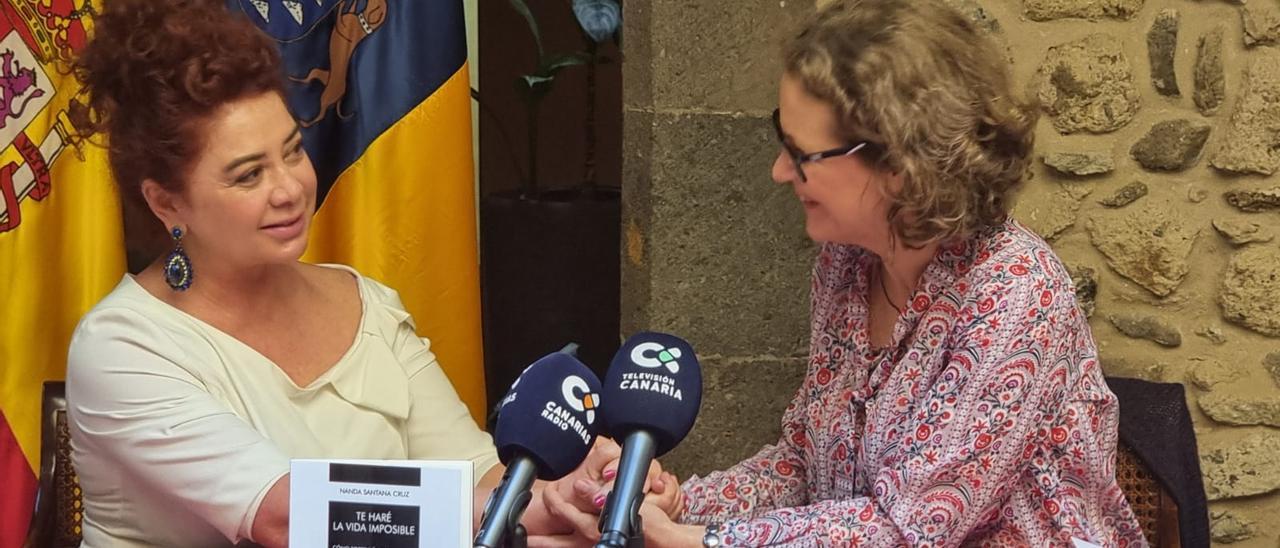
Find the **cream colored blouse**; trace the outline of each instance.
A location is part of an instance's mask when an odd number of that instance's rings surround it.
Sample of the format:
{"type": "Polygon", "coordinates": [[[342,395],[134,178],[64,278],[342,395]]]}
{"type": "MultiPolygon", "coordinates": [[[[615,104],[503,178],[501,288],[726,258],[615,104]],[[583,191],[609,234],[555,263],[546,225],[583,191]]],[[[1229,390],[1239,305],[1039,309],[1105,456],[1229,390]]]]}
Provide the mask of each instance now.
{"type": "Polygon", "coordinates": [[[363,308],[359,331],[351,347],[333,367],[308,386],[297,387],[277,366],[244,343],[154,297],[127,274],[116,288],[81,320],[70,345],[67,386],[74,463],[81,483],[84,504],[83,545],[88,547],[145,546],[227,546],[248,537],[257,508],[270,485],[288,472],[290,458],[436,459],[472,460],[477,480],[498,461],[490,436],[478,428],[437,363],[427,340],[416,336],[414,324],[394,291],[344,266],[327,265],[352,272],[357,279],[363,308]]]}

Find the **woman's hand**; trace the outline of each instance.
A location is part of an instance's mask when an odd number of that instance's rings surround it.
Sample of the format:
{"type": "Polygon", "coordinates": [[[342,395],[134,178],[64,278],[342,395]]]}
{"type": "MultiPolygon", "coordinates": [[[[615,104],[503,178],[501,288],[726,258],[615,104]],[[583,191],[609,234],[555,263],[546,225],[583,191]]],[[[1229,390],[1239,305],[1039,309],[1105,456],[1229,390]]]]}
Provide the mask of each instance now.
{"type": "MultiPolygon", "coordinates": [[[[558,489],[561,497],[583,512],[599,514],[613,488],[622,451],[620,446],[611,439],[599,437],[591,451],[581,465],[572,473],[548,486],[558,489]]],[[[664,473],[661,466],[655,459],[650,465],[643,487],[643,493],[650,493],[653,488],[653,483],[664,473]]]]}
{"type": "Polygon", "coordinates": [[[560,525],[568,528],[570,532],[557,535],[531,535],[528,540],[529,548],[558,548],[572,546],[591,546],[600,538],[597,526],[599,510],[595,508],[584,510],[572,501],[573,497],[566,497],[560,490],[549,485],[542,493],[541,502],[550,518],[560,525]]]}
{"type": "Polygon", "coordinates": [[[706,527],[694,525],[681,525],[672,520],[666,511],[662,508],[646,501],[640,508],[640,512],[646,547],[651,548],[701,548],[706,527]]]}
{"type": "MultiPolygon", "coordinates": [[[[567,546],[590,546],[599,540],[599,514],[603,505],[603,498],[597,498],[612,489],[612,481],[617,463],[616,460],[605,466],[599,477],[605,481],[604,487],[585,479],[574,481],[569,491],[550,485],[542,491],[542,505],[550,517],[560,525],[572,527],[574,532],[568,535],[548,536],[530,536],[529,543],[530,547],[553,548],[567,546]],[[590,505],[583,504],[588,500],[592,501],[590,505]]],[[[683,495],[676,477],[672,474],[660,471],[661,467],[651,467],[647,488],[646,504],[663,511],[669,522],[683,512],[683,495]]]]}
{"type": "Polygon", "coordinates": [[[662,510],[672,521],[678,522],[684,510],[684,497],[679,482],[674,474],[663,471],[657,481],[652,482],[652,489],[646,496],[644,501],[645,505],[652,505],[662,510]]]}
{"type": "MultiPolygon", "coordinates": [[[[570,535],[530,537],[529,542],[530,547],[552,548],[567,545],[592,545],[600,539],[598,508],[584,510],[564,496],[560,489],[543,489],[543,506],[552,517],[563,525],[570,525],[576,532],[570,535]]],[[[685,497],[675,476],[666,472],[659,472],[658,476],[649,482],[650,492],[645,498],[645,506],[652,507],[663,513],[664,521],[670,522],[683,513],[685,497]]],[[[575,492],[579,492],[579,496],[588,490],[575,488],[575,492]]]]}
{"type": "Polygon", "coordinates": [[[610,439],[599,436],[585,459],[572,473],[552,483],[546,488],[557,490],[560,496],[583,512],[598,514],[612,483],[621,454],[621,447],[610,439]]]}
{"type": "Polygon", "coordinates": [[[552,548],[571,546],[588,546],[599,536],[594,527],[597,517],[611,488],[621,454],[621,448],[609,438],[598,437],[590,452],[577,469],[559,480],[543,484],[541,489],[535,491],[529,514],[538,515],[525,522],[531,533],[528,542],[531,547],[552,548]],[[543,527],[533,527],[531,521],[541,523],[543,527]]]}
{"type": "Polygon", "coordinates": [[[599,513],[599,506],[594,503],[598,497],[597,493],[607,481],[603,475],[607,466],[615,466],[621,453],[620,448],[610,440],[597,437],[597,441],[581,464],[572,472],[559,480],[547,482],[538,481],[533,485],[531,502],[521,521],[529,532],[531,542],[534,537],[544,535],[572,535],[575,529],[570,523],[566,523],[551,511],[545,503],[547,492],[556,492],[558,499],[576,507],[580,512],[599,513]]]}

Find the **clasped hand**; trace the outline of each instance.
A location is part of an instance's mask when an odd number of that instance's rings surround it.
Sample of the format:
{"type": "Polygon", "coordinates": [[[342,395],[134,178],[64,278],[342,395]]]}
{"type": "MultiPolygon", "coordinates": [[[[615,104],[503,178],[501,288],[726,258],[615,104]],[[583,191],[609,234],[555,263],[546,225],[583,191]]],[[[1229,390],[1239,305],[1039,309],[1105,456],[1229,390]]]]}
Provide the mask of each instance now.
{"type": "MultiPolygon", "coordinates": [[[[586,546],[592,545],[599,540],[598,520],[608,495],[613,488],[621,455],[621,447],[612,440],[600,436],[582,464],[570,474],[559,480],[549,483],[542,491],[543,503],[551,517],[559,521],[556,534],[530,536],[528,544],[532,548],[552,548],[586,546]]],[[[664,471],[656,460],[651,463],[643,487],[645,496],[644,520],[665,519],[676,521],[683,510],[684,499],[675,475],[664,471]]]]}

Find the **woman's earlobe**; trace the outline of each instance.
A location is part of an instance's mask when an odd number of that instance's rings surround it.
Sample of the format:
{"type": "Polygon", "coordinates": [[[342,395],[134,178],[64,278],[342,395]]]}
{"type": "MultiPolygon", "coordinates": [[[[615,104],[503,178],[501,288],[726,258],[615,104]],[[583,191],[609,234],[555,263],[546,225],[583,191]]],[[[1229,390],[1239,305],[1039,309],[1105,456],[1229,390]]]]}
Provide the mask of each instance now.
{"type": "Polygon", "coordinates": [[[905,179],[901,171],[893,170],[889,170],[886,174],[887,176],[885,181],[887,190],[893,195],[896,195],[902,191],[905,179]]]}
{"type": "Polygon", "coordinates": [[[179,211],[178,203],[173,193],[158,182],[152,179],[145,179],[141,184],[141,194],[146,204],[153,214],[168,228],[178,223],[179,211]]]}

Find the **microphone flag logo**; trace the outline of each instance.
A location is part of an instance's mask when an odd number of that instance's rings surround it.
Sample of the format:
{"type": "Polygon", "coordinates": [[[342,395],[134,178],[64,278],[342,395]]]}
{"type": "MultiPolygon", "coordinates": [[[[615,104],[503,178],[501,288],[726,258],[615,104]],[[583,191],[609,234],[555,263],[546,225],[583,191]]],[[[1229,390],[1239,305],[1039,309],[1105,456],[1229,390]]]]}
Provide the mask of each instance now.
{"type": "Polygon", "coordinates": [[[586,419],[588,424],[594,424],[595,410],[600,405],[600,394],[590,392],[590,388],[586,381],[577,375],[570,375],[563,380],[562,387],[562,395],[569,406],[579,412],[585,412],[586,419]]]}
{"type": "Polygon", "coordinates": [[[680,368],[678,360],[682,355],[680,348],[667,348],[662,344],[654,342],[646,342],[637,345],[633,348],[630,357],[632,362],[639,366],[647,368],[655,368],[664,367],[673,374],[678,373],[680,368]]]}

